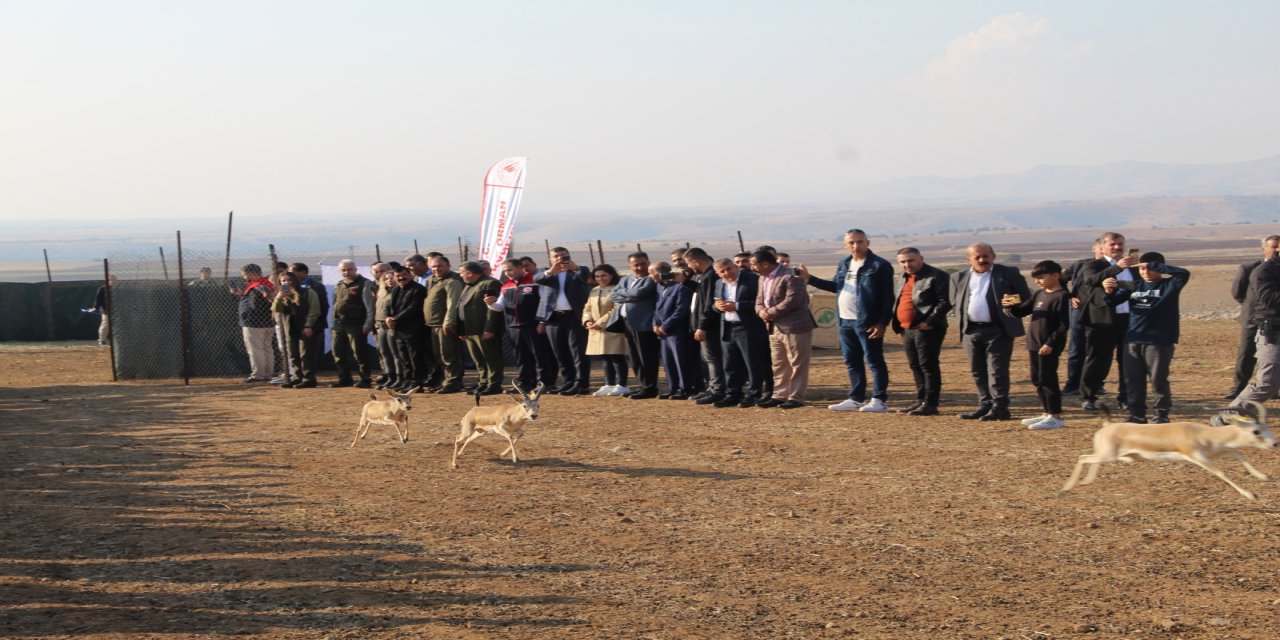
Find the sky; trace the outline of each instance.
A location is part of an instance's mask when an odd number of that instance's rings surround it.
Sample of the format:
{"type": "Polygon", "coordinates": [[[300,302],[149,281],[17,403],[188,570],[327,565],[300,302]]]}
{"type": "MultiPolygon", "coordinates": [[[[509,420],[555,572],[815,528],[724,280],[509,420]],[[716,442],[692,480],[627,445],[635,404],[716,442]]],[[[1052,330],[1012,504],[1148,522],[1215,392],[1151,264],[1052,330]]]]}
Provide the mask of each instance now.
{"type": "Polygon", "coordinates": [[[237,216],[422,211],[479,216],[483,171],[503,156],[529,157],[523,214],[822,201],[858,185],[912,176],[956,177],[1019,172],[1040,165],[1095,165],[1118,161],[1220,164],[1280,155],[1279,2],[1079,1],[1074,2],[692,1],[377,1],[0,0],[0,221],[237,216]]]}

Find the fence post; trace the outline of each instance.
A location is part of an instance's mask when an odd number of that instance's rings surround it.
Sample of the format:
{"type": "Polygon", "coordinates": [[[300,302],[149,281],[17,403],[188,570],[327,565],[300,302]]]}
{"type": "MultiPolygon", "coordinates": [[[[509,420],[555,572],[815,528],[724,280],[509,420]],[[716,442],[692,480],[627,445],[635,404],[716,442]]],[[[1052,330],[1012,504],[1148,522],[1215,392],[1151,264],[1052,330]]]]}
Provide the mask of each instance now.
{"type": "Polygon", "coordinates": [[[182,353],[182,368],[184,385],[190,385],[190,373],[191,369],[190,356],[191,351],[189,326],[190,322],[190,317],[184,270],[181,232],[177,230],[177,257],[179,292],[180,314],[180,338],[182,353]]]}

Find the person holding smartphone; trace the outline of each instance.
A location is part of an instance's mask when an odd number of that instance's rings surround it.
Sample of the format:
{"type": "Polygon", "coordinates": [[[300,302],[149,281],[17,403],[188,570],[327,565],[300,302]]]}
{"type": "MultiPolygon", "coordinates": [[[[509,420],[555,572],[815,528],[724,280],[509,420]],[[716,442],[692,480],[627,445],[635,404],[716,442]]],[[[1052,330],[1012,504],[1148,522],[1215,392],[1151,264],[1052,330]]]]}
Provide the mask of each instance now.
{"type": "Polygon", "coordinates": [[[546,290],[542,298],[543,331],[550,343],[562,382],[558,392],[562,395],[577,395],[589,393],[590,361],[586,354],[588,334],[581,322],[582,315],[591,291],[590,270],[585,266],[577,265],[566,248],[558,246],[552,249],[550,266],[534,280],[546,290]]]}
{"type": "Polygon", "coordinates": [[[1130,304],[1127,300],[1107,299],[1102,281],[1114,278],[1119,288],[1129,286],[1137,279],[1136,268],[1140,257],[1133,252],[1126,254],[1126,238],[1117,232],[1106,232],[1098,240],[1103,257],[1087,263],[1079,277],[1077,296],[1081,302],[1082,313],[1080,322],[1084,325],[1086,338],[1085,359],[1080,387],[1083,409],[1096,411],[1102,387],[1114,361],[1119,373],[1117,401],[1122,408],[1128,408],[1127,383],[1123,365],[1124,339],[1129,327],[1130,304]]]}

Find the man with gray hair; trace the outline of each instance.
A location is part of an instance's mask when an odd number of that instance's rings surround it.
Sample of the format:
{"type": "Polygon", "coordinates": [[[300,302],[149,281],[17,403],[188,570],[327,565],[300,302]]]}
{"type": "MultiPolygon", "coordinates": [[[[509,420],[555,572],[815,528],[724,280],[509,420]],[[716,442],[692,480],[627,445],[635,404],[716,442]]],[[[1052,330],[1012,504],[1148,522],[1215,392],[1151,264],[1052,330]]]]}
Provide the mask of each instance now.
{"type": "Polygon", "coordinates": [[[333,342],[333,355],[337,364],[339,379],[330,387],[343,387],[356,386],[360,388],[372,388],[370,347],[367,337],[373,331],[376,314],[375,283],[359,274],[354,260],[344,259],[338,265],[343,279],[335,284],[333,305],[334,321],[332,332],[333,342]],[[358,383],[353,382],[353,373],[358,373],[360,379],[358,383]]]}
{"type": "Polygon", "coordinates": [[[951,302],[956,311],[958,328],[962,344],[969,359],[971,373],[978,393],[979,405],[974,411],[959,415],[961,419],[991,421],[1010,419],[1009,402],[1009,368],[1015,338],[1025,335],[1022,321],[1006,312],[1001,304],[1008,297],[1015,305],[1032,297],[1025,279],[1016,267],[995,263],[996,254],[991,245],[977,241],[968,247],[966,255],[970,268],[950,275],[951,302]]]}
{"type": "Polygon", "coordinates": [[[1255,342],[1258,328],[1252,319],[1253,308],[1256,301],[1256,291],[1250,282],[1252,272],[1265,261],[1270,260],[1280,247],[1280,235],[1270,235],[1262,240],[1263,259],[1240,265],[1231,287],[1232,297],[1242,306],[1238,318],[1241,327],[1240,340],[1236,360],[1234,385],[1231,392],[1225,394],[1224,399],[1233,399],[1240,394],[1251,379],[1257,362],[1255,342]]]}

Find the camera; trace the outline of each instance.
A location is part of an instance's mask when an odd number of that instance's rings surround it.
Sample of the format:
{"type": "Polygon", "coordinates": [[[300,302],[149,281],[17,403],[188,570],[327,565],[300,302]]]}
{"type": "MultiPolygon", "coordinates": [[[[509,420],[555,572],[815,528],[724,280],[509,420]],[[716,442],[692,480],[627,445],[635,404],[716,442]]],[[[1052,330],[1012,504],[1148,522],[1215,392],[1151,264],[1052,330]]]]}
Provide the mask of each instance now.
{"type": "Polygon", "coordinates": [[[564,256],[560,256],[559,261],[561,263],[567,263],[571,262],[571,257],[568,255],[562,255],[564,256]]]}

